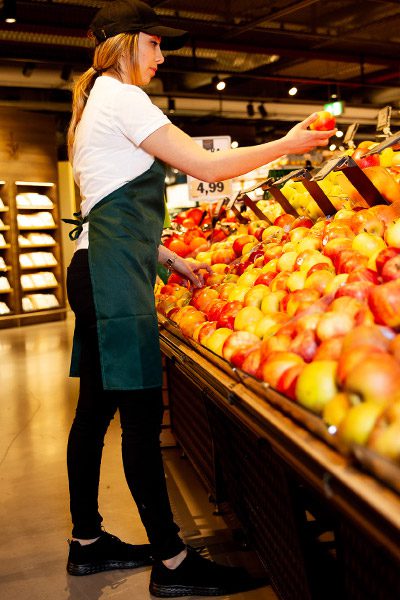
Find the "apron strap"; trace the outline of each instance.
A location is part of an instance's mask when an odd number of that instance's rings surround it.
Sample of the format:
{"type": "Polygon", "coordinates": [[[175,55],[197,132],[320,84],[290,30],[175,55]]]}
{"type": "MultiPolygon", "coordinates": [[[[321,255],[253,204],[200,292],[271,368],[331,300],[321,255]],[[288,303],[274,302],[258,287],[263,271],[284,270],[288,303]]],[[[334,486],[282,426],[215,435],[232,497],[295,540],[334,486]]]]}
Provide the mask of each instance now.
{"type": "Polygon", "coordinates": [[[73,241],[77,239],[81,233],[83,229],[83,224],[88,222],[88,215],[82,218],[81,211],[72,214],[77,219],[60,219],[65,223],[71,224],[77,226],[69,232],[69,238],[73,241]]]}

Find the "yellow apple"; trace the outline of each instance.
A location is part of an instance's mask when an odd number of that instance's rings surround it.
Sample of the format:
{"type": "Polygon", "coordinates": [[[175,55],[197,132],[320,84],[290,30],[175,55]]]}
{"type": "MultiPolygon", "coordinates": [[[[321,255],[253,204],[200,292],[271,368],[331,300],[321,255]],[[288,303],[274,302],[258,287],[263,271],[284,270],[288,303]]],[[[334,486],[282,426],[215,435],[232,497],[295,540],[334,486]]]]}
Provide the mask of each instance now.
{"type": "Polygon", "coordinates": [[[286,284],[289,291],[294,291],[298,289],[303,289],[307,276],[307,272],[299,270],[297,271],[293,271],[288,277],[286,284]]]}
{"type": "Polygon", "coordinates": [[[353,250],[355,250],[368,257],[370,257],[375,254],[379,251],[387,247],[387,243],[379,236],[365,232],[361,232],[355,236],[352,242],[352,246],[353,250]]]}
{"type": "Polygon", "coordinates": [[[351,405],[349,397],[345,392],[339,392],[324,406],[322,415],[325,423],[329,426],[333,426],[338,428],[350,409],[351,405]]]}
{"type": "Polygon", "coordinates": [[[254,268],[252,269],[248,269],[241,274],[237,282],[238,287],[239,286],[247,286],[249,287],[253,285],[257,278],[261,273],[261,269],[258,269],[254,268]]]}
{"type": "Polygon", "coordinates": [[[293,251],[289,252],[286,252],[280,256],[277,260],[277,271],[293,271],[293,269],[296,263],[297,256],[297,252],[293,251]]]}
{"type": "Polygon", "coordinates": [[[226,339],[233,333],[231,329],[227,328],[218,328],[208,337],[205,339],[204,346],[220,356],[222,356],[222,349],[226,339]]]}
{"type": "Polygon", "coordinates": [[[305,250],[313,249],[317,250],[321,248],[321,240],[319,237],[315,236],[309,236],[311,237],[306,237],[299,240],[296,244],[296,249],[299,254],[305,250]]]}
{"type": "Polygon", "coordinates": [[[280,309],[280,303],[282,299],[286,294],[287,292],[283,290],[276,290],[278,291],[270,292],[263,297],[261,304],[261,310],[263,314],[272,314],[278,312],[280,309]]]}
{"type": "Polygon", "coordinates": [[[324,407],[339,391],[336,384],[337,361],[331,360],[316,360],[306,365],[299,377],[296,386],[296,398],[301,405],[317,413],[321,413],[324,407]]]}
{"type": "Polygon", "coordinates": [[[251,288],[250,286],[240,285],[235,285],[229,292],[227,298],[228,302],[236,301],[243,302],[246,294],[251,288]]]}
{"type": "Polygon", "coordinates": [[[269,293],[268,286],[260,284],[252,287],[248,290],[244,298],[243,302],[244,306],[255,306],[260,309],[262,300],[265,295],[269,293]]]}
{"type": "Polygon", "coordinates": [[[239,310],[235,318],[234,325],[234,330],[246,331],[250,333],[255,333],[254,329],[256,324],[264,317],[264,313],[256,306],[246,306],[239,310]]]}
{"type": "Polygon", "coordinates": [[[277,269],[277,259],[273,259],[269,261],[261,268],[262,273],[263,272],[275,272],[277,269]]]}
{"type": "Polygon", "coordinates": [[[327,284],[326,288],[325,289],[325,293],[326,295],[331,294],[335,294],[338,289],[347,282],[348,274],[344,273],[343,274],[339,274],[334,276],[327,284]]]}
{"type": "Polygon", "coordinates": [[[338,434],[341,440],[348,444],[356,443],[357,444],[364,445],[367,441],[370,434],[377,420],[384,409],[384,406],[373,402],[363,402],[351,407],[347,414],[342,421],[338,430],[338,434]]]}
{"type": "Polygon", "coordinates": [[[384,236],[387,245],[396,248],[400,248],[400,217],[387,226],[384,236]]]}

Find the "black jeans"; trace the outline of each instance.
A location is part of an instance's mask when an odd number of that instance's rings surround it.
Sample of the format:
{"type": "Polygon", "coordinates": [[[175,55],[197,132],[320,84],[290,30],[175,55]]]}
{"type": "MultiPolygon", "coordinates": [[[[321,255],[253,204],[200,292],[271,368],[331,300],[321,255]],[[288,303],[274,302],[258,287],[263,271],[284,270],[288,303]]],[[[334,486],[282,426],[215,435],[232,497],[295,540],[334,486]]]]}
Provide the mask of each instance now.
{"type": "Polygon", "coordinates": [[[178,534],[179,528],[174,522],[169,502],[159,440],[163,410],[162,393],[160,388],[126,391],[105,391],[102,385],[95,313],[88,261],[88,250],[80,250],[75,253],[68,269],[67,280],[68,298],[83,336],[80,369],[80,389],[76,413],[69,436],[67,456],[70,496],[70,504],[73,526],[72,537],[87,539],[100,536],[102,518],[98,510],[98,493],[102,452],[106,431],[118,408],[122,432],[122,454],[125,477],[152,545],[154,557],[160,559],[169,558],[177,554],[185,547],[178,534]]]}

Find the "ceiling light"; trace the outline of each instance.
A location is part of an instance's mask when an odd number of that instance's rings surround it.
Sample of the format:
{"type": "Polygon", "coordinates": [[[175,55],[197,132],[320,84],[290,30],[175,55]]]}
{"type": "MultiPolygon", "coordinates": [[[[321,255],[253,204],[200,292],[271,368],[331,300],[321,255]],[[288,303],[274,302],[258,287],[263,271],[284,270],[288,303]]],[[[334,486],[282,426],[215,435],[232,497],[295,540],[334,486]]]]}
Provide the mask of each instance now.
{"type": "Polygon", "coordinates": [[[2,17],[5,22],[11,24],[15,23],[17,19],[17,15],[16,0],[4,0],[3,7],[2,17]]]}
{"type": "Polygon", "coordinates": [[[268,114],[266,109],[265,108],[263,103],[260,103],[258,107],[258,110],[262,118],[265,118],[267,115],[268,114]]]}
{"type": "Polygon", "coordinates": [[[329,147],[329,148],[330,151],[334,151],[336,149],[336,145],[335,144],[331,144],[329,147]]]}
{"type": "Polygon", "coordinates": [[[335,135],[337,135],[335,136],[339,138],[343,137],[344,133],[343,131],[339,130],[338,130],[335,135]]]}
{"type": "Polygon", "coordinates": [[[293,86],[288,90],[288,94],[291,96],[292,96],[296,95],[298,91],[297,87],[293,86]]]}
{"type": "Polygon", "coordinates": [[[250,117],[254,117],[255,113],[255,110],[252,102],[249,102],[247,105],[247,115],[250,117]]]}
{"type": "Polygon", "coordinates": [[[175,104],[175,100],[172,98],[168,98],[168,112],[172,114],[173,113],[174,113],[176,109],[175,104]]]}
{"type": "Polygon", "coordinates": [[[236,148],[240,145],[239,144],[238,142],[234,140],[234,141],[231,142],[231,148],[235,149],[236,148]]]}
{"type": "Polygon", "coordinates": [[[214,78],[213,76],[212,82],[218,91],[222,91],[224,90],[226,86],[226,82],[222,80],[221,80],[219,76],[215,76],[214,78]]]}

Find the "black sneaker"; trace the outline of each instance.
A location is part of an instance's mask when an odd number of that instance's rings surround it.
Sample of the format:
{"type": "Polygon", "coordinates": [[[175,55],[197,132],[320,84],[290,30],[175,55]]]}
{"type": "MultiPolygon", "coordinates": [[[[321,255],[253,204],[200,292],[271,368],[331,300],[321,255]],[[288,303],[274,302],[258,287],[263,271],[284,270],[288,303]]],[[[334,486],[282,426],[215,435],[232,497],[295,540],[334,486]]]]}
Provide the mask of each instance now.
{"type": "Polygon", "coordinates": [[[267,580],[253,579],[243,568],[230,567],[217,564],[200,556],[196,551],[188,546],[188,555],[176,569],[169,569],[160,562],[154,563],[150,580],[150,592],[153,596],[167,598],[172,597],[195,596],[213,596],[226,595],[258,588],[267,584],[267,580]]]}
{"type": "Polygon", "coordinates": [[[151,547],[149,544],[141,545],[133,545],[122,542],[120,539],[104,531],[97,541],[84,546],[76,541],[69,542],[70,546],[67,567],[68,574],[76,576],[88,575],[104,571],[119,569],[129,569],[151,565],[153,562],[151,555],[151,547]]]}

